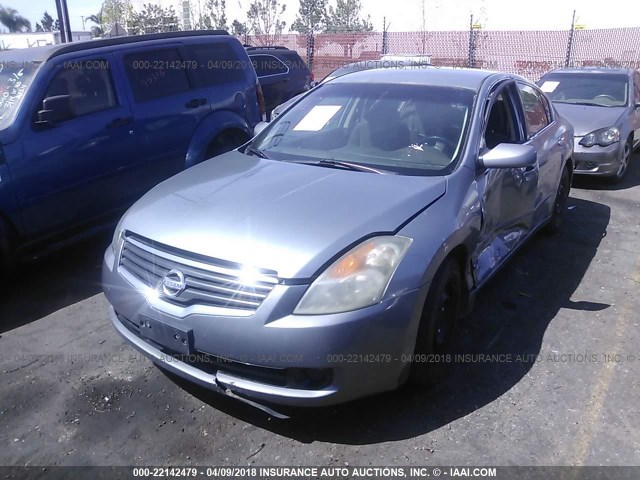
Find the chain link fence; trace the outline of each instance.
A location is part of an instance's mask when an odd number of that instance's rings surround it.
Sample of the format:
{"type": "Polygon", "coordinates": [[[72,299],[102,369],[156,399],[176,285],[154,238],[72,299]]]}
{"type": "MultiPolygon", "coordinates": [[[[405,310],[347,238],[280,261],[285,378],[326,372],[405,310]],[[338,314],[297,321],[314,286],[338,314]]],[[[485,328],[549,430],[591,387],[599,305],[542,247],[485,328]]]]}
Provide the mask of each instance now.
{"type": "Polygon", "coordinates": [[[640,68],[640,27],[614,29],[554,31],[488,31],[482,30],[415,32],[375,32],[307,35],[299,34],[286,34],[274,36],[254,36],[240,37],[241,41],[253,45],[282,45],[297,51],[311,66],[316,79],[321,79],[336,68],[352,62],[379,59],[384,54],[415,54],[430,55],[432,64],[441,66],[484,68],[516,73],[535,81],[543,74],[551,69],[566,66],[618,66],[640,68]]]}

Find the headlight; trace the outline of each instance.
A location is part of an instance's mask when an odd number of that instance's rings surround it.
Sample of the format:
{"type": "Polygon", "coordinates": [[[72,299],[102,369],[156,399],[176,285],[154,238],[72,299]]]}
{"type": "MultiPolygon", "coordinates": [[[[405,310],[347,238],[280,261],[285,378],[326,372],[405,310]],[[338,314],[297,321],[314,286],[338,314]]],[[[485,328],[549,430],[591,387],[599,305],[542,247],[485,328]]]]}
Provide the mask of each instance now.
{"type": "Polygon", "coordinates": [[[608,128],[600,129],[585,135],[579,143],[581,145],[587,147],[591,147],[595,145],[603,146],[608,146],[619,141],[620,139],[620,133],[618,128],[614,127],[610,127],[608,128]]]}
{"type": "Polygon", "coordinates": [[[294,310],[294,314],[314,315],[346,312],[366,307],[377,303],[381,300],[396,269],[413,239],[399,236],[379,236],[367,240],[354,248],[341,257],[322,273],[310,286],[294,310]]]}

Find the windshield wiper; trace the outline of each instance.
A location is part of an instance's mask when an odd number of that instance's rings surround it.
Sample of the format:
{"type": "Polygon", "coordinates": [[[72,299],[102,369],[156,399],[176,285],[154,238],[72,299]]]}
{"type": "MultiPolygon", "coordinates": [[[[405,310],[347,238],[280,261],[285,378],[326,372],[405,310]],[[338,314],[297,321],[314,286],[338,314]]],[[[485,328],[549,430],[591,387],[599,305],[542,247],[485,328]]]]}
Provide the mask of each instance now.
{"type": "Polygon", "coordinates": [[[324,167],[335,168],[341,168],[356,171],[379,174],[386,174],[397,175],[397,172],[390,171],[366,166],[360,164],[337,160],[331,159],[322,159],[318,161],[299,161],[295,163],[301,163],[320,166],[324,167]]]}
{"type": "Polygon", "coordinates": [[[244,152],[245,154],[257,156],[264,159],[269,159],[269,157],[261,150],[250,145],[245,148],[244,152]]]}
{"type": "Polygon", "coordinates": [[[592,102],[571,102],[561,101],[557,101],[553,103],[560,103],[572,105],[590,106],[609,107],[614,107],[619,105],[611,105],[603,104],[592,102]]]}

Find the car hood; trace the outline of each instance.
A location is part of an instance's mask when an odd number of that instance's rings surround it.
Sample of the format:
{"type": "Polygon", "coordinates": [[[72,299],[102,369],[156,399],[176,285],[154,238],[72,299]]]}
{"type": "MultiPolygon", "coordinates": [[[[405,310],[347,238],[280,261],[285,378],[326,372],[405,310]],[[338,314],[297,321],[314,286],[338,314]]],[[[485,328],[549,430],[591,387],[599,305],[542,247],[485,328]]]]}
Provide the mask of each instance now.
{"type": "Polygon", "coordinates": [[[556,110],[574,126],[575,136],[583,136],[598,129],[615,126],[627,107],[603,107],[554,103],[556,110]]]}
{"type": "Polygon", "coordinates": [[[275,270],[279,277],[303,279],[313,277],[321,267],[346,248],[371,234],[395,232],[407,219],[445,194],[446,178],[374,174],[262,159],[233,151],[207,161],[183,172],[156,186],[131,207],[122,220],[121,228],[170,246],[191,252],[254,267],[275,270]]]}

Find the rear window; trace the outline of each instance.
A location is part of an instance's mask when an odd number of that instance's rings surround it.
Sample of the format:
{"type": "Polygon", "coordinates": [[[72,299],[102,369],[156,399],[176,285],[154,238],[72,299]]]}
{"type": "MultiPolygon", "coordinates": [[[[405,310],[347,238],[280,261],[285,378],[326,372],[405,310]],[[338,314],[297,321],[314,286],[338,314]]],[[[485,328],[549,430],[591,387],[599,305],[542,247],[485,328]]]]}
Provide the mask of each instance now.
{"type": "Polygon", "coordinates": [[[208,43],[206,44],[190,45],[186,47],[190,55],[195,61],[199,79],[207,86],[243,81],[246,77],[245,70],[248,66],[246,59],[240,59],[232,47],[226,43],[208,43]]]}
{"type": "Polygon", "coordinates": [[[274,56],[266,54],[262,55],[251,55],[250,58],[258,77],[281,74],[286,74],[290,69],[281,60],[274,56]]]}
{"type": "Polygon", "coordinates": [[[141,102],[181,93],[189,90],[190,86],[186,70],[187,63],[181,57],[177,48],[168,48],[170,49],[151,50],[129,54],[124,57],[124,64],[136,102],[141,102]]]}
{"type": "Polygon", "coordinates": [[[539,83],[541,89],[553,102],[586,105],[605,106],[623,106],[627,104],[629,88],[627,75],[621,74],[595,73],[584,72],[586,73],[565,73],[551,74],[543,76],[539,83]]]}

